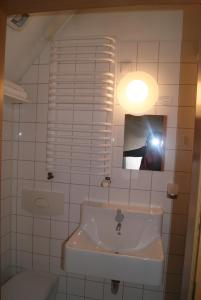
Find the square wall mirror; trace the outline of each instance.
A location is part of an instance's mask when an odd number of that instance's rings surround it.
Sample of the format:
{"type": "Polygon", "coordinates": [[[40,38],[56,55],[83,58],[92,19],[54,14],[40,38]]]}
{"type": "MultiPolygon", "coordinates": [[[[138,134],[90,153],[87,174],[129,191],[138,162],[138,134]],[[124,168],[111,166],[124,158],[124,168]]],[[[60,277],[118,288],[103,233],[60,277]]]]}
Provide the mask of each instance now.
{"type": "Polygon", "coordinates": [[[123,164],[123,168],[128,169],[143,170],[164,171],[164,154],[165,144],[166,122],[166,116],[158,115],[153,115],[135,116],[127,114],[125,116],[124,139],[123,164]]]}

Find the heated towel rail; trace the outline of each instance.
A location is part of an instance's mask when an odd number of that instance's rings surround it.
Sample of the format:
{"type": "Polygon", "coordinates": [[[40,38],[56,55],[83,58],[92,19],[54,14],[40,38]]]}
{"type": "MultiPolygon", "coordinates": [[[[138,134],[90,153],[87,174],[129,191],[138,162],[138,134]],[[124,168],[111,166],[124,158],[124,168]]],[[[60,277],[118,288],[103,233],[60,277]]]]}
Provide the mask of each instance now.
{"type": "Polygon", "coordinates": [[[57,172],[110,176],[111,156],[111,135],[112,129],[113,107],[115,76],[115,40],[110,37],[86,37],[82,38],[71,38],[54,41],[51,48],[51,59],[49,85],[48,119],[47,142],[47,168],[48,174],[53,174],[57,172]]]}

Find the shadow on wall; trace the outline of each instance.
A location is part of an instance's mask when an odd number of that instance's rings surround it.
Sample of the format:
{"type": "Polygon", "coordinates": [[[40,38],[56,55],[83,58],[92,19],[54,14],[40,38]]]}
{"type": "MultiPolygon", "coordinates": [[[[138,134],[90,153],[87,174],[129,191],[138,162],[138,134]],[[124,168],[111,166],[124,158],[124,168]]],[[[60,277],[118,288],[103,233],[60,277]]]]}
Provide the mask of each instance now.
{"type": "MultiPolygon", "coordinates": [[[[169,250],[167,254],[167,273],[165,285],[166,300],[180,299],[184,260],[186,236],[187,230],[188,213],[189,206],[191,182],[192,160],[193,141],[196,98],[197,72],[197,57],[198,43],[195,41],[183,41],[181,48],[180,78],[179,87],[177,122],[177,129],[175,133],[175,154],[174,163],[175,169],[173,181],[178,184],[179,188],[178,198],[172,201],[172,208],[171,222],[169,226],[170,233],[169,238],[169,250]]],[[[166,220],[166,213],[164,216],[164,223],[166,220]]],[[[171,150],[167,150],[170,152],[171,156],[171,150]]],[[[187,292],[185,296],[187,298],[187,292]]]]}

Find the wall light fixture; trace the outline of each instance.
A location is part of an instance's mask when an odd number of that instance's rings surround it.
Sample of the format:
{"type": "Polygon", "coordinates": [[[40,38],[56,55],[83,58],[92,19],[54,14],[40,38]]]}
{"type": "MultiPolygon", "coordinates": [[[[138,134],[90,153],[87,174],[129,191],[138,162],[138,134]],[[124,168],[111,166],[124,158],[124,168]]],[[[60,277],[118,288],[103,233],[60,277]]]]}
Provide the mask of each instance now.
{"type": "Polygon", "coordinates": [[[117,87],[117,96],[119,103],[126,112],[130,114],[137,115],[142,115],[147,111],[154,105],[158,98],[158,86],[156,80],[150,75],[144,72],[138,71],[128,73],[121,78],[117,87]]]}

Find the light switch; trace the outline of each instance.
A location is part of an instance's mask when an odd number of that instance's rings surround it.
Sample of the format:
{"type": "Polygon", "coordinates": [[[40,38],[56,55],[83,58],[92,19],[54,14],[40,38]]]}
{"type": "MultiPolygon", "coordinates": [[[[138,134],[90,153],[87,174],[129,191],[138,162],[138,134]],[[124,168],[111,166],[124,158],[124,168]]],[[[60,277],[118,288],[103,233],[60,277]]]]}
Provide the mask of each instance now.
{"type": "Polygon", "coordinates": [[[171,96],[167,96],[163,95],[165,96],[159,96],[158,100],[158,104],[161,105],[171,105],[172,103],[172,97],[171,96]]]}

